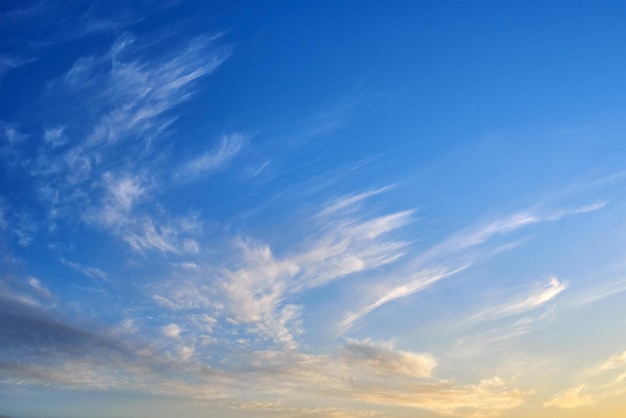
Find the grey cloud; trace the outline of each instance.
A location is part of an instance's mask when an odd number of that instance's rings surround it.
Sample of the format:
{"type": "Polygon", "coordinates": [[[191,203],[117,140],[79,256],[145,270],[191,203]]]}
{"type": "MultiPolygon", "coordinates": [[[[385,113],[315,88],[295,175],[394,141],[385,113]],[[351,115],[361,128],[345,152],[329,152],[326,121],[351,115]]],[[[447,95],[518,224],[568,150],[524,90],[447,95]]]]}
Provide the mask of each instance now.
{"type": "Polygon", "coordinates": [[[112,339],[65,324],[59,320],[55,320],[50,313],[32,306],[28,306],[13,299],[0,298],[0,321],[3,325],[0,329],[0,344],[3,348],[0,352],[0,356],[7,358],[18,358],[45,359],[81,357],[85,355],[111,357],[123,355],[127,357],[130,353],[112,339]]]}

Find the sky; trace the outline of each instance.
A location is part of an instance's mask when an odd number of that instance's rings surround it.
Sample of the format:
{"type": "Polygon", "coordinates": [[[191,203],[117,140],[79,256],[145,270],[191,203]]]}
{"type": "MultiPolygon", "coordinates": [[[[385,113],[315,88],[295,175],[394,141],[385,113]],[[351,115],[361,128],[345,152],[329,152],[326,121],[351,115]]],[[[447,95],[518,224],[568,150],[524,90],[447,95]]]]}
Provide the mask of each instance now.
{"type": "Polygon", "coordinates": [[[0,416],[4,418],[217,417],[386,418],[485,417],[616,418],[626,416],[626,24],[626,3],[619,1],[266,1],[38,1],[0,2],[0,416]]]}

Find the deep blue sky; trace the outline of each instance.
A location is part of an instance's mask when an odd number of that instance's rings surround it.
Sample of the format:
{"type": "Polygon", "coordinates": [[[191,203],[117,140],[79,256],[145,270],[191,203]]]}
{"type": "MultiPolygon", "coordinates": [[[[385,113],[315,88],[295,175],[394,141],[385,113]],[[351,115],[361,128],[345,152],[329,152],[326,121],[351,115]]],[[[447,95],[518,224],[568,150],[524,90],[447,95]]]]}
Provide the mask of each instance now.
{"type": "Polygon", "coordinates": [[[623,416],[626,355],[624,343],[625,223],[626,6],[623,2],[209,1],[96,1],[58,2],[0,3],[0,413],[13,417],[135,416],[319,417],[548,416],[552,417],[623,416]]]}

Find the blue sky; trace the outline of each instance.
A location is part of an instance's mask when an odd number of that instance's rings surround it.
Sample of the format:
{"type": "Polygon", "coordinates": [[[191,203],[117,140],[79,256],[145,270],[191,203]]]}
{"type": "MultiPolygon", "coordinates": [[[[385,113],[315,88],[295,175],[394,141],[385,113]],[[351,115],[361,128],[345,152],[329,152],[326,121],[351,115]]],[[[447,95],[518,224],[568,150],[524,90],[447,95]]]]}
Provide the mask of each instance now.
{"type": "Polygon", "coordinates": [[[626,7],[622,2],[419,2],[415,1],[261,2],[145,1],[130,2],[80,1],[70,3],[39,1],[0,4],[0,415],[14,418],[117,417],[223,416],[228,417],[619,417],[626,413],[626,313],[623,302],[626,280],[625,61],[626,7]]]}

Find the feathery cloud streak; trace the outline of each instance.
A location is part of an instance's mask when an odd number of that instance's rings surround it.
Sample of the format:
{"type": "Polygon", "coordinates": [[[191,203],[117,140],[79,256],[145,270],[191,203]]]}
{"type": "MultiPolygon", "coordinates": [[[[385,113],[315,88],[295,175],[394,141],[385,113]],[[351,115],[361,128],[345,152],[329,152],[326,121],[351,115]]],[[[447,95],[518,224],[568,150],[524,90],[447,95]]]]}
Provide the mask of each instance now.
{"type": "MultiPolygon", "coordinates": [[[[469,267],[475,260],[488,256],[490,253],[474,254],[470,252],[475,247],[480,247],[496,236],[506,234],[535,223],[559,220],[566,216],[600,210],[605,207],[606,201],[595,204],[583,206],[569,210],[558,210],[542,213],[526,212],[518,213],[490,223],[485,226],[470,228],[432,247],[414,258],[410,263],[403,267],[400,274],[405,277],[412,277],[410,281],[385,291],[374,301],[362,308],[347,315],[338,325],[339,332],[343,333],[351,327],[353,323],[383,305],[394,300],[411,295],[427,288],[441,279],[458,273],[469,267]]],[[[530,296],[525,300],[517,301],[506,307],[497,308],[501,312],[493,312],[500,315],[514,314],[544,303],[565,290],[567,285],[552,278],[550,284],[545,292],[530,296]]]]}

